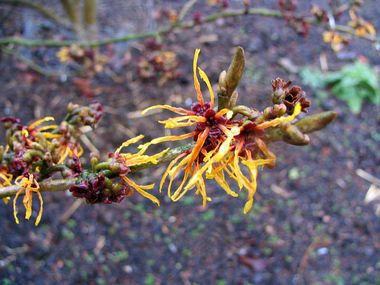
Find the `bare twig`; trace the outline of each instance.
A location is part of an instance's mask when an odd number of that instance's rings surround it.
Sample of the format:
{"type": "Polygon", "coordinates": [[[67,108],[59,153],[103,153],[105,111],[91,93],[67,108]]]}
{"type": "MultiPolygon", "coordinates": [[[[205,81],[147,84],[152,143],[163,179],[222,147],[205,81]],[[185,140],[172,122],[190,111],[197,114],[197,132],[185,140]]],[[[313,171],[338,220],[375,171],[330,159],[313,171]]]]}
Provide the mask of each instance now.
{"type": "MultiPolygon", "coordinates": [[[[306,269],[308,264],[309,258],[312,252],[316,249],[320,247],[326,247],[330,246],[332,242],[330,239],[326,238],[324,238],[318,239],[320,238],[317,239],[312,241],[310,245],[307,248],[302,258],[301,259],[298,270],[299,277],[301,277],[304,272],[306,269]]],[[[302,284],[304,283],[297,282],[297,283],[302,284]]]]}
{"type": "Polygon", "coordinates": [[[97,21],[96,15],[97,9],[96,0],[86,0],[84,1],[83,14],[83,20],[84,28],[86,35],[85,35],[87,40],[92,40],[95,38],[96,34],[96,19],[97,21]]]}
{"type": "Polygon", "coordinates": [[[357,169],[356,172],[357,175],[364,179],[373,184],[377,184],[375,185],[380,186],[380,179],[379,179],[375,177],[369,173],[361,169],[357,169]]]}
{"type": "Polygon", "coordinates": [[[81,28],[79,17],[79,11],[78,7],[79,1],[78,2],[73,0],[62,0],[60,1],[63,8],[75,31],[78,33],[80,32],[81,28]]]}
{"type": "Polygon", "coordinates": [[[70,218],[79,208],[84,202],[84,200],[82,199],[76,199],[70,206],[64,213],[61,217],[60,220],[60,221],[65,222],[67,222],[70,218]]]}
{"type": "Polygon", "coordinates": [[[70,22],[59,16],[49,9],[44,6],[40,4],[36,3],[36,1],[22,0],[0,0],[0,4],[3,4],[15,6],[20,6],[33,9],[33,10],[37,11],[45,17],[56,22],[61,25],[67,28],[70,28],[71,26],[70,22]]]}
{"type": "MultiPolygon", "coordinates": [[[[324,112],[324,113],[308,116],[294,124],[304,133],[308,133],[316,131],[324,127],[334,119],[336,115],[334,112],[324,112]]],[[[47,180],[40,183],[40,191],[45,192],[50,192],[65,191],[77,181],[74,179],[59,179],[57,180],[47,180]]],[[[194,142],[170,149],[170,150],[160,158],[158,164],[165,163],[172,160],[182,153],[190,149],[194,146],[194,142]]],[[[284,140],[284,135],[279,127],[267,129],[266,140],[269,142],[284,140]]],[[[0,188],[0,198],[9,197],[13,196],[22,188],[18,186],[9,186],[7,187],[0,188]]],[[[136,165],[131,167],[131,171],[134,172],[154,166],[157,164],[147,163],[136,165]]],[[[286,141],[290,144],[292,142],[286,141]]]]}
{"type": "MultiPolygon", "coordinates": [[[[160,29],[156,31],[143,33],[131,34],[119,37],[112,38],[88,42],[79,41],[50,40],[52,39],[44,40],[32,40],[15,37],[8,37],[0,39],[0,45],[4,45],[11,44],[32,47],[44,46],[47,47],[56,47],[69,46],[73,44],[77,44],[84,47],[95,47],[109,44],[125,42],[145,38],[161,36],[172,30],[173,28],[180,29],[189,29],[198,24],[193,21],[189,21],[185,22],[176,22],[166,27],[160,29]]],[[[237,17],[245,15],[256,15],[281,19],[283,16],[280,11],[263,8],[252,8],[248,10],[243,9],[231,10],[226,10],[212,14],[202,19],[202,23],[208,23],[213,22],[221,18],[226,18],[237,17]]],[[[346,30],[346,32],[355,32],[346,30]]]]}
{"type": "Polygon", "coordinates": [[[32,70],[44,76],[49,77],[57,77],[61,75],[59,72],[50,71],[45,69],[36,63],[29,59],[19,54],[10,48],[4,47],[0,49],[6,54],[14,56],[15,58],[23,63],[32,70]]]}
{"type": "Polygon", "coordinates": [[[183,6],[180,12],[179,12],[177,21],[181,22],[190,11],[195,4],[196,4],[197,0],[188,0],[183,6]]]}

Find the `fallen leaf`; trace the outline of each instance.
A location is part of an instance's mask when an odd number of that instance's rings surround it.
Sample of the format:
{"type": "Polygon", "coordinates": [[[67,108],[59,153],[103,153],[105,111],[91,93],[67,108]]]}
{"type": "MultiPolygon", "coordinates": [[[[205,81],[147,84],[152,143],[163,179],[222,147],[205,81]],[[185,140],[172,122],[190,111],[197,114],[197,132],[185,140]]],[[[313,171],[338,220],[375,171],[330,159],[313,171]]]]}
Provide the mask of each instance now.
{"type": "Polygon", "coordinates": [[[254,271],[259,272],[260,272],[265,270],[268,264],[268,263],[265,259],[261,258],[257,258],[246,256],[239,256],[239,261],[240,263],[254,271]]]}

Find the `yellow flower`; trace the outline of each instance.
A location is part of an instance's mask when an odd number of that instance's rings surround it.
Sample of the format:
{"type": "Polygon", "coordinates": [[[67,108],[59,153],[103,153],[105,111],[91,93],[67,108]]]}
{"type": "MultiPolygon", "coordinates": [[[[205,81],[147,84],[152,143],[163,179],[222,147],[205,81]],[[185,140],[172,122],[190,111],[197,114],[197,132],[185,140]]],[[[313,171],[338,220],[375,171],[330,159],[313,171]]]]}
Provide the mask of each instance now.
{"type": "Polygon", "coordinates": [[[234,197],[239,195],[230,188],[226,176],[236,181],[240,189],[245,188],[249,194],[244,210],[246,214],[252,207],[254,195],[256,191],[258,168],[262,166],[274,166],[275,156],[260,137],[252,136],[253,131],[261,132],[265,129],[277,126],[283,123],[293,121],[301,111],[301,104],[297,103],[291,116],[284,116],[257,124],[251,122],[251,129],[241,121],[232,119],[232,112],[226,108],[217,112],[213,109],[214,105],[214,93],[206,73],[198,67],[197,63],[200,52],[198,48],[195,52],[193,64],[194,85],[197,96],[197,102],[188,110],[181,108],[176,108],[169,105],[158,105],[147,108],[143,113],[153,109],[160,108],[168,110],[180,115],[160,122],[167,128],[176,128],[192,126],[196,128],[191,132],[176,136],[167,136],[154,139],[148,144],[156,144],[169,141],[183,140],[191,138],[195,139],[195,144],[191,149],[180,154],[169,164],[160,182],[160,192],[169,177],[167,192],[172,201],[178,201],[190,190],[194,188],[201,197],[204,205],[211,200],[206,191],[205,179],[214,179],[226,193],[234,197]],[[198,74],[207,85],[210,95],[210,101],[205,103],[198,78],[198,74]],[[182,173],[182,179],[175,191],[171,192],[174,180],[182,173]],[[241,166],[247,167],[248,177],[243,173],[241,166]]]}
{"type": "Polygon", "coordinates": [[[83,148],[78,142],[72,143],[68,143],[62,142],[64,143],[61,143],[59,148],[58,151],[58,155],[59,159],[57,163],[60,164],[61,164],[65,161],[67,157],[71,157],[75,156],[80,157],[82,156],[84,152],[83,148]]]}
{"type": "Polygon", "coordinates": [[[65,63],[69,62],[69,61],[71,57],[70,56],[70,48],[68,47],[62,47],[56,54],[56,55],[60,62],[65,63]]]}
{"type": "Polygon", "coordinates": [[[37,132],[47,139],[50,139],[59,138],[63,135],[51,132],[58,129],[58,125],[55,124],[51,125],[43,126],[41,127],[40,125],[46,122],[53,121],[55,120],[54,117],[48,116],[34,122],[28,126],[27,127],[27,128],[22,130],[23,135],[27,138],[30,134],[34,136],[37,132]]]}
{"type": "Polygon", "coordinates": [[[143,113],[156,108],[162,108],[181,115],[176,117],[158,122],[164,124],[165,128],[176,128],[190,126],[194,126],[197,128],[192,132],[177,136],[168,136],[154,139],[149,144],[155,144],[168,141],[185,140],[183,139],[194,138],[196,142],[191,151],[181,154],[170,163],[160,183],[160,192],[168,176],[170,176],[168,191],[169,197],[174,201],[178,201],[190,188],[194,187],[198,188],[196,193],[202,196],[204,204],[211,199],[207,196],[204,179],[202,175],[198,175],[201,170],[201,165],[205,157],[210,157],[211,161],[214,155],[219,155],[229,148],[226,146],[238,129],[230,130],[234,126],[228,122],[232,114],[231,110],[225,109],[217,112],[213,110],[215,97],[209,80],[206,74],[197,64],[200,50],[196,49],[194,57],[193,64],[194,85],[197,96],[197,101],[190,110],[180,108],[176,108],[169,105],[158,105],[145,109],[143,113]],[[198,78],[198,74],[205,83],[208,88],[210,95],[210,101],[205,103],[198,78]],[[183,180],[173,194],[171,191],[172,183],[177,176],[183,170],[183,180]],[[192,177],[197,174],[197,180],[189,185],[186,185],[194,180],[188,180],[192,177]]]}
{"type": "Polygon", "coordinates": [[[349,26],[351,26],[355,31],[355,35],[359,37],[363,37],[367,36],[374,37],[376,36],[376,30],[372,23],[369,22],[358,16],[357,15],[353,9],[352,8],[349,12],[350,18],[351,16],[351,21],[349,22],[349,26]]]}
{"type": "Polygon", "coordinates": [[[126,141],[117,149],[113,155],[114,159],[126,169],[120,173],[120,177],[124,182],[135,190],[144,197],[147,198],[158,205],[160,205],[159,200],[154,196],[146,191],[154,188],[154,184],[146,185],[139,185],[129,178],[127,176],[130,170],[129,168],[134,166],[148,163],[157,164],[159,160],[158,159],[164,155],[168,150],[167,149],[157,154],[150,156],[144,154],[147,150],[151,143],[147,143],[139,146],[138,148],[141,150],[134,154],[121,152],[123,148],[127,147],[138,142],[145,137],[142,135],[138,136],[133,138],[126,141]]]}
{"type": "Polygon", "coordinates": [[[32,214],[32,204],[33,200],[32,193],[35,192],[39,198],[40,204],[40,209],[35,222],[36,227],[40,222],[42,216],[43,210],[43,201],[42,196],[40,192],[40,187],[38,183],[34,178],[33,174],[29,174],[28,177],[24,176],[20,176],[16,178],[15,183],[16,185],[22,187],[17,192],[15,196],[13,201],[14,213],[14,217],[17,224],[19,224],[19,220],[17,216],[18,212],[17,205],[17,200],[20,195],[24,193],[23,204],[26,211],[25,215],[25,219],[29,220],[32,214]]]}
{"type": "MultiPolygon", "coordinates": [[[[12,178],[13,178],[12,174],[7,173],[7,171],[3,169],[0,169],[0,187],[4,187],[11,186],[12,184],[12,178]]],[[[10,198],[8,197],[4,198],[3,197],[3,201],[6,205],[9,202],[10,198]]]]}
{"type": "Polygon", "coordinates": [[[332,49],[336,52],[338,52],[344,48],[344,46],[348,44],[348,38],[342,35],[335,31],[331,30],[332,31],[325,31],[323,34],[323,41],[330,44],[332,49]]]}

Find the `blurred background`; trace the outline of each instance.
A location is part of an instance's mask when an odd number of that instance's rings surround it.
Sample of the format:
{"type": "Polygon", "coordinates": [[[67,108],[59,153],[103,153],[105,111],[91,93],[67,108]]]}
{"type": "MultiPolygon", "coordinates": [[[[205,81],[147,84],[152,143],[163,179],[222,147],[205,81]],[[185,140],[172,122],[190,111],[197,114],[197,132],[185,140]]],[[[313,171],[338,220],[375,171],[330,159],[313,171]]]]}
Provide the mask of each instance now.
{"type": "MultiPolygon", "coordinates": [[[[243,46],[246,56],[246,71],[239,89],[239,102],[260,109],[270,104],[271,80],[279,76],[302,86],[312,101],[311,114],[326,110],[339,112],[336,121],[326,129],[311,135],[311,144],[304,147],[272,144],[272,150],[278,155],[277,168],[261,171],[253,212],[243,216],[244,194],[238,199],[229,198],[217,185],[209,183],[208,189],[215,199],[204,208],[199,197],[190,194],[174,204],[164,194],[158,195],[163,204],[158,208],[149,201],[136,195],[117,205],[86,205],[65,192],[44,194],[45,209],[41,224],[37,227],[27,220],[15,225],[12,206],[0,206],[0,284],[218,284],[380,284],[380,170],[379,43],[353,36],[342,41],[342,46],[331,46],[326,34],[326,25],[334,25],[333,20],[344,24],[351,20],[346,8],[355,1],[299,0],[293,15],[301,17],[312,8],[312,3],[329,12],[328,24],[315,25],[307,29],[298,21],[248,15],[224,17],[205,23],[207,16],[228,11],[261,7],[281,11],[281,1],[159,1],[155,0],[41,1],[0,1],[0,6],[0,116],[17,116],[25,123],[50,114],[62,119],[68,102],[87,104],[95,100],[105,105],[105,116],[97,129],[84,143],[87,151],[100,152],[105,156],[128,138],[143,133],[149,139],[162,135],[164,129],[156,121],[167,113],[143,115],[139,111],[155,103],[189,107],[195,100],[192,78],[192,59],[195,48],[201,48],[200,64],[215,85],[221,71],[227,68],[236,46],[243,46]],[[64,48],[57,46],[64,41],[89,42],[137,34],[142,37],[136,40],[111,42],[92,49],[71,45],[64,48]],[[27,41],[52,40],[55,47],[3,44],[10,37],[21,37],[27,41]],[[173,29],[168,33],[158,35],[154,32],[181,22],[193,23],[190,29],[173,29]],[[345,12],[333,14],[342,5],[346,7],[345,12]]],[[[380,13],[378,0],[366,0],[360,8],[360,16],[380,29],[380,13]]],[[[141,173],[137,179],[141,184],[159,180],[165,168],[158,167],[141,173]]]]}

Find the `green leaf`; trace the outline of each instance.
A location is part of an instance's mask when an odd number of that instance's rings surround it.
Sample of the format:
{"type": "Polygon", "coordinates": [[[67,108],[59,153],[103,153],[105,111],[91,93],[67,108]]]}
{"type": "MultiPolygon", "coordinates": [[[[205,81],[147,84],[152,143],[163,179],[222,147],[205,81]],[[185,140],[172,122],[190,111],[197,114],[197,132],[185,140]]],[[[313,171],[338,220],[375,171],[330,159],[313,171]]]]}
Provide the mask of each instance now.
{"type": "Polygon", "coordinates": [[[355,63],[349,64],[343,67],[340,71],[323,73],[321,71],[314,69],[306,68],[301,71],[300,75],[304,83],[310,86],[315,91],[317,96],[322,100],[328,97],[326,91],[328,91],[347,103],[351,111],[356,114],[360,112],[364,101],[370,102],[374,104],[380,104],[380,86],[377,73],[369,64],[356,61],[355,63]]]}

